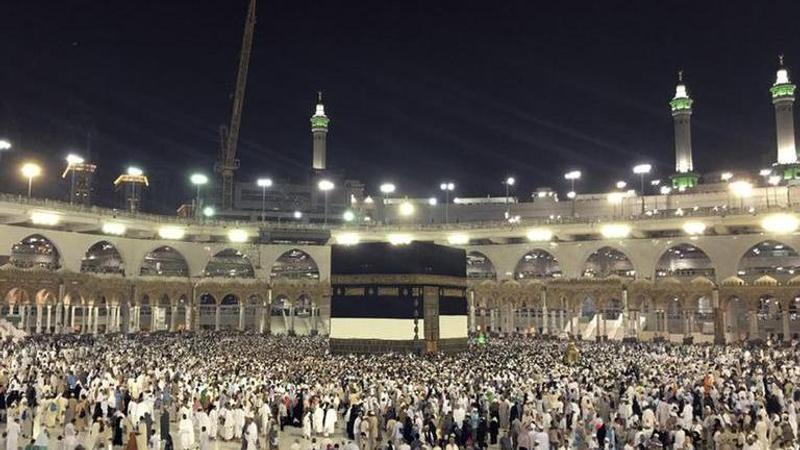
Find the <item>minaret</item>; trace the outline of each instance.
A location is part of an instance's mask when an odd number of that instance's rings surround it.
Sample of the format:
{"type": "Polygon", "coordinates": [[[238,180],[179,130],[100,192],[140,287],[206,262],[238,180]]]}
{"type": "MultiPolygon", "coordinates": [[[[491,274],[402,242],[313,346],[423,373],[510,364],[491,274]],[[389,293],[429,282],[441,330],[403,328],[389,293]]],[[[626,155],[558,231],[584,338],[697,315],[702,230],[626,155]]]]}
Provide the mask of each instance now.
{"type": "Polygon", "coordinates": [[[779,62],[780,66],[776,74],[776,81],[770,89],[773,104],[775,109],[777,142],[777,163],[780,165],[793,165],[797,163],[793,117],[793,105],[795,98],[794,94],[796,86],[790,82],[788,70],[784,66],[783,59],[783,55],[779,55],[779,62]]]}
{"type": "Polygon", "coordinates": [[[326,169],[326,140],[328,129],[329,120],[325,113],[322,101],[322,93],[318,91],[318,100],[315,113],[310,119],[311,125],[311,129],[313,136],[313,155],[312,168],[318,171],[322,171],[326,169]]]}
{"type": "Polygon", "coordinates": [[[675,95],[669,103],[674,124],[674,133],[676,164],[676,172],[671,178],[673,183],[673,187],[681,190],[696,186],[699,177],[693,170],[691,132],[691,120],[693,100],[689,96],[686,86],[683,81],[683,72],[679,71],[675,95]]]}

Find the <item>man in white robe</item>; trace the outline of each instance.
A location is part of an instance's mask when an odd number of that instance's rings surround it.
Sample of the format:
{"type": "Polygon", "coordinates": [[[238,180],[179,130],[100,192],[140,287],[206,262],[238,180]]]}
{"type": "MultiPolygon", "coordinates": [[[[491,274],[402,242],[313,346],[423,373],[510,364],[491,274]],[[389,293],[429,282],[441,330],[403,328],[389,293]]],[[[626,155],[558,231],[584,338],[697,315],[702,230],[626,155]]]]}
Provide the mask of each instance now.
{"type": "Polygon", "coordinates": [[[318,406],[313,413],[313,430],[315,435],[319,435],[323,433],[324,423],[324,412],[321,406],[318,406]]]}
{"type": "Polygon", "coordinates": [[[254,420],[250,418],[247,419],[246,432],[244,438],[246,441],[246,450],[257,450],[258,432],[257,426],[254,420]]]}
{"type": "Polygon", "coordinates": [[[193,422],[188,418],[185,414],[179,423],[179,438],[180,446],[182,450],[193,450],[195,442],[193,422]]]}
{"type": "Polygon", "coordinates": [[[21,429],[18,418],[14,418],[13,421],[8,423],[6,433],[7,431],[6,444],[6,450],[18,450],[19,446],[19,438],[21,431],[21,429]]]}
{"type": "Polygon", "coordinates": [[[323,436],[327,437],[333,435],[335,431],[335,427],[337,420],[337,416],[336,411],[332,405],[329,405],[325,412],[323,428],[323,436]]]}

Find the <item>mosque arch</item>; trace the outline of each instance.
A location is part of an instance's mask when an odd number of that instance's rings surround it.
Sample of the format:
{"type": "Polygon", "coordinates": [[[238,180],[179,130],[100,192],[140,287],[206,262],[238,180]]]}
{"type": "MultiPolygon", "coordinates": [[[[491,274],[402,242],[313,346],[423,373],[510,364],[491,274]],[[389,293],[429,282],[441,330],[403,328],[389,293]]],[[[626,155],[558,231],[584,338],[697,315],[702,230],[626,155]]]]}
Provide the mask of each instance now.
{"type": "Polygon", "coordinates": [[[680,243],[669,248],[662,254],[656,264],[655,275],[656,279],[671,277],[692,279],[701,276],[711,280],[715,280],[715,268],[709,256],[701,248],[689,243],[680,243]]]}
{"type": "Polygon", "coordinates": [[[737,296],[732,296],[727,300],[725,309],[726,319],[726,332],[731,334],[735,341],[745,338],[748,332],[748,322],[749,318],[746,300],[737,296]]]}
{"type": "Polygon", "coordinates": [[[491,259],[481,252],[475,251],[467,252],[466,258],[467,274],[467,279],[493,280],[497,280],[497,271],[491,259]]]}
{"type": "Polygon", "coordinates": [[[197,305],[197,328],[203,330],[214,330],[216,326],[216,320],[217,300],[211,293],[200,293],[197,305]]]}
{"type": "Polygon", "coordinates": [[[782,319],[784,307],[777,298],[769,294],[765,294],[758,298],[756,308],[756,318],[757,330],[760,338],[767,338],[782,333],[782,319]]]}
{"type": "Polygon", "coordinates": [[[562,272],[558,260],[550,253],[542,249],[534,249],[523,255],[517,263],[514,270],[514,279],[545,278],[561,278],[562,272]]]}
{"type": "Polygon", "coordinates": [[[693,332],[710,335],[714,335],[714,316],[712,299],[707,295],[696,297],[691,305],[692,310],[688,313],[693,314],[692,329],[693,332]]]}
{"type": "Polygon", "coordinates": [[[596,314],[597,310],[597,303],[594,297],[590,296],[587,296],[582,300],[581,305],[580,314],[582,318],[591,318],[596,314]]]}
{"type": "Polygon", "coordinates": [[[259,327],[261,314],[264,300],[260,295],[250,295],[244,303],[243,307],[245,308],[244,313],[244,330],[251,330],[258,331],[259,327]]]}
{"type": "Polygon", "coordinates": [[[635,277],[636,271],[629,257],[625,253],[615,248],[607,246],[600,248],[589,255],[584,264],[583,276],[589,278],[605,278],[613,275],[625,278],[631,278],[635,277]]]}
{"type": "Polygon", "coordinates": [[[659,323],[659,311],[657,310],[655,302],[653,298],[649,296],[643,296],[641,300],[639,313],[637,315],[637,320],[640,315],[643,320],[640,320],[643,331],[653,332],[657,332],[659,323]]]}
{"type": "Polygon", "coordinates": [[[210,277],[247,278],[255,278],[255,272],[252,264],[247,256],[235,249],[227,248],[213,255],[206,265],[203,276],[210,277]]]}
{"type": "Polygon", "coordinates": [[[97,308],[96,310],[97,314],[95,318],[93,319],[97,321],[97,329],[98,333],[107,333],[109,330],[108,315],[109,309],[108,311],[109,304],[105,296],[101,296],[95,300],[94,304],[97,308]]]}
{"type": "Polygon", "coordinates": [[[785,243],[773,240],[765,240],[753,246],[745,252],[738,262],[737,273],[739,277],[751,282],[764,275],[768,275],[780,281],[785,281],[797,274],[800,274],[800,256],[796,250],[785,243]]]}
{"type": "Polygon", "coordinates": [[[153,299],[151,299],[149,295],[143,295],[139,301],[138,306],[138,327],[139,331],[155,331],[152,329],[153,309],[153,299]]]}
{"type": "Polygon", "coordinates": [[[219,329],[224,330],[234,330],[239,328],[240,320],[241,307],[239,298],[232,294],[226,294],[219,303],[220,319],[219,329]]]}
{"type": "Polygon", "coordinates": [[[616,320],[620,318],[623,312],[624,307],[623,303],[620,299],[616,298],[609,298],[605,303],[603,309],[603,316],[604,320],[616,320]]]}
{"type": "Polygon", "coordinates": [[[10,289],[6,294],[5,299],[5,303],[12,305],[16,305],[27,304],[31,303],[30,298],[26,290],[16,287],[10,289]]]}
{"type": "Polygon", "coordinates": [[[271,329],[274,334],[289,334],[290,327],[292,302],[288,296],[284,294],[279,294],[272,299],[269,314],[269,319],[271,322],[271,329]]]}
{"type": "Polygon", "coordinates": [[[169,330],[172,317],[172,302],[168,294],[162,294],[157,301],[151,306],[153,316],[152,319],[153,326],[151,331],[169,330]]]}
{"type": "Polygon", "coordinates": [[[320,274],[318,266],[315,260],[307,253],[299,249],[291,249],[278,257],[271,267],[271,280],[287,279],[302,280],[319,280],[320,274]]]}
{"type": "Polygon", "coordinates": [[[12,246],[9,262],[16,267],[23,268],[40,268],[48,270],[58,270],[61,266],[61,260],[60,253],[52,241],[40,234],[34,234],[26,237],[12,246]]]}
{"type": "Polygon", "coordinates": [[[188,315],[191,310],[190,302],[185,295],[181,295],[173,305],[174,309],[173,314],[172,321],[170,325],[170,329],[176,331],[189,329],[189,325],[186,320],[191,320],[188,315]]]}
{"type": "Polygon", "coordinates": [[[189,271],[188,265],[183,255],[173,247],[169,246],[161,246],[147,253],[142,263],[139,275],[146,276],[183,277],[189,277],[189,271]]]}
{"type": "Polygon", "coordinates": [[[664,311],[666,315],[666,329],[668,334],[685,334],[686,332],[685,328],[686,322],[684,315],[684,310],[682,302],[680,298],[676,296],[671,296],[666,300],[664,311]]]}
{"type": "Polygon", "coordinates": [[[123,260],[115,245],[107,241],[99,241],[92,245],[87,251],[81,261],[80,271],[86,273],[107,273],[125,275],[125,269],[123,260]]]}

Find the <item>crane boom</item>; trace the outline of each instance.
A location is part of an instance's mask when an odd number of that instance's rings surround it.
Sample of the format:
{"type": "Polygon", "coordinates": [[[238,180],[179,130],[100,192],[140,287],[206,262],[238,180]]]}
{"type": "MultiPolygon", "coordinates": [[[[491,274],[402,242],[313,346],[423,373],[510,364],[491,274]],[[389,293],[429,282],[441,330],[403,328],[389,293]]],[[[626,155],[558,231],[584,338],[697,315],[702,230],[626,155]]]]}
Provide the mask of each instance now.
{"type": "Polygon", "coordinates": [[[250,0],[245,23],[236,84],[229,126],[226,132],[222,133],[222,139],[219,158],[215,166],[215,171],[221,175],[222,186],[221,201],[223,210],[230,210],[233,205],[233,175],[240,165],[236,155],[243,106],[252,47],[254,28],[256,20],[256,0],[250,0]]]}

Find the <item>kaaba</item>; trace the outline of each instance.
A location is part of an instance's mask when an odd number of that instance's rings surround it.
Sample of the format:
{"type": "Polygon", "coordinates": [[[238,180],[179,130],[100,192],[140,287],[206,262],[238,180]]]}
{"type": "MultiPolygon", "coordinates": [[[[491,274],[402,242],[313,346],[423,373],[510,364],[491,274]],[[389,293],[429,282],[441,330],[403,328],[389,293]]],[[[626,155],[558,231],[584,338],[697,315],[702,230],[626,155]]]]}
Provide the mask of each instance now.
{"type": "Polygon", "coordinates": [[[332,353],[360,353],[411,352],[416,353],[457,352],[467,348],[468,318],[466,295],[466,256],[464,250],[430,243],[414,242],[407,245],[393,245],[386,243],[366,243],[350,246],[333,246],[331,252],[331,282],[332,286],[330,332],[330,349],[332,353]]]}

